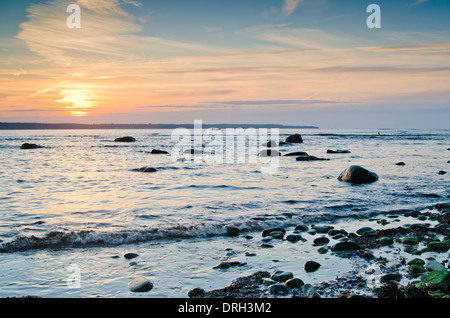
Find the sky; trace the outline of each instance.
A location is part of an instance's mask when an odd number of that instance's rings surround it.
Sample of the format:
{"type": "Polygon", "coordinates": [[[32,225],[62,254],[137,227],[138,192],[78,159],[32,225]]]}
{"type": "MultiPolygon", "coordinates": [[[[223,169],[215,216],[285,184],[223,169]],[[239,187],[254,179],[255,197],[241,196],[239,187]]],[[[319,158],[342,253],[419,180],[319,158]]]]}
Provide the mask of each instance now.
{"type": "Polygon", "coordinates": [[[351,1],[347,0],[117,0],[2,0],[0,4],[0,121],[15,122],[138,123],[192,123],[197,119],[209,124],[219,123],[312,125],[327,128],[450,128],[450,0],[351,1]],[[381,28],[369,28],[366,21],[372,13],[366,10],[371,3],[380,7],[381,28]],[[73,18],[67,8],[71,3],[80,7],[80,28],[69,28],[67,22],[73,18]]]}

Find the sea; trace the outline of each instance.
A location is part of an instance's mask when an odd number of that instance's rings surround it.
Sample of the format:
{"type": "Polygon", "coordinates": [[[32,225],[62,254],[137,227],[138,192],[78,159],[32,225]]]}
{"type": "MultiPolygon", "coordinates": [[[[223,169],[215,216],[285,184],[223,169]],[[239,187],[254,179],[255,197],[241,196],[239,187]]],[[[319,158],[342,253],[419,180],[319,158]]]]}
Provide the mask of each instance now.
{"type": "MultiPolygon", "coordinates": [[[[282,144],[275,148],[280,154],[270,172],[265,171],[263,163],[250,160],[227,160],[215,162],[196,159],[199,154],[181,160],[172,154],[181,141],[174,137],[174,130],[86,130],[2,130],[0,142],[0,297],[34,296],[56,298],[104,297],[109,298],[184,298],[192,288],[199,287],[209,290],[223,288],[235,279],[262,270],[290,270],[306,281],[313,283],[332,278],[351,269],[353,260],[335,258],[317,253],[317,248],[304,243],[277,242],[273,248],[261,248],[261,230],[273,227],[293,227],[306,221],[310,224],[337,221],[352,224],[353,220],[366,220],[400,210],[423,210],[439,203],[449,203],[449,173],[450,130],[338,129],[279,129],[276,141],[284,141],[290,134],[300,134],[304,142],[282,144]],[[359,165],[377,174],[378,181],[368,184],[352,184],[336,179],[350,165],[359,165]],[[127,285],[135,278],[143,276],[153,283],[153,289],[144,293],[132,293],[127,285]],[[318,259],[323,267],[316,273],[305,273],[301,265],[308,259],[318,259]],[[297,161],[295,156],[282,156],[288,153],[301,151],[325,160],[297,161]],[[239,265],[224,269],[216,268],[223,261],[233,261],[239,265]],[[43,147],[36,149],[20,149],[23,143],[34,143],[43,147]],[[115,142],[116,137],[133,136],[135,142],[115,142]],[[328,153],[327,150],[349,150],[343,153],[328,153]],[[230,236],[230,229],[238,229],[239,235],[230,236]],[[151,172],[139,171],[143,167],[156,168],[151,172]],[[153,148],[168,153],[153,154],[153,148]],[[134,253],[135,258],[125,258],[126,253],[134,253]]],[[[196,145],[200,150],[208,148],[207,141],[196,145]]],[[[258,151],[266,147],[258,144],[258,151]]]]}

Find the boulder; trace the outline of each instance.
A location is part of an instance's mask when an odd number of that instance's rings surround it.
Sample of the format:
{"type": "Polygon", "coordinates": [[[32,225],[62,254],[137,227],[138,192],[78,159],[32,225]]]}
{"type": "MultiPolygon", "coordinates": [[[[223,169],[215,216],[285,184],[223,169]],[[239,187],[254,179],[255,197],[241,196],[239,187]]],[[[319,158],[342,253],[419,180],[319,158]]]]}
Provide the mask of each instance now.
{"type": "Polygon", "coordinates": [[[275,281],[278,282],[284,282],[288,280],[293,278],[294,276],[291,272],[281,271],[274,271],[271,276],[270,278],[275,281]]]}
{"type": "Polygon", "coordinates": [[[279,227],[275,228],[272,228],[266,229],[262,231],[262,236],[265,237],[270,236],[272,232],[278,232],[278,231],[283,233],[284,235],[286,232],[287,231],[283,228],[279,227]]]}
{"type": "Polygon", "coordinates": [[[399,162],[394,165],[402,166],[407,165],[403,162],[399,162]]]}
{"type": "Polygon", "coordinates": [[[154,154],[168,154],[168,152],[166,151],[154,149],[149,153],[154,154]]]}
{"type": "Polygon", "coordinates": [[[289,143],[302,143],[303,141],[302,136],[299,134],[295,134],[288,136],[285,141],[289,143]]]}
{"type": "Polygon", "coordinates": [[[342,251],[353,250],[357,250],[361,249],[361,246],[355,242],[349,241],[344,241],[336,243],[332,248],[332,251],[342,251]]]}
{"type": "Polygon", "coordinates": [[[298,278],[291,278],[285,282],[285,285],[292,289],[293,288],[301,288],[304,284],[303,280],[302,280],[298,278]]]}
{"type": "Polygon", "coordinates": [[[347,182],[359,184],[368,183],[374,182],[378,180],[378,175],[373,172],[369,171],[364,168],[360,166],[354,165],[353,165],[343,171],[338,177],[338,180],[347,182]]]}
{"type": "Polygon", "coordinates": [[[120,137],[115,139],[114,141],[117,142],[132,142],[136,141],[136,139],[130,136],[126,136],[124,137],[120,137]]]}
{"type": "Polygon", "coordinates": [[[443,175],[447,173],[446,171],[440,170],[438,173],[439,175],[443,175]]]}
{"type": "Polygon", "coordinates": [[[317,270],[321,265],[318,263],[314,261],[308,261],[304,264],[304,268],[306,272],[313,272],[317,270]]]}
{"type": "Polygon", "coordinates": [[[128,284],[129,290],[133,292],[145,292],[149,291],[153,288],[153,284],[148,280],[144,277],[136,277],[128,284]]]}
{"type": "Polygon", "coordinates": [[[21,149],[34,149],[43,148],[42,146],[35,144],[25,143],[21,145],[21,149]]]}
{"type": "Polygon", "coordinates": [[[426,282],[428,287],[429,288],[434,290],[438,289],[444,292],[446,292],[450,290],[450,271],[445,270],[441,270],[439,271],[431,271],[427,276],[426,282]]]}

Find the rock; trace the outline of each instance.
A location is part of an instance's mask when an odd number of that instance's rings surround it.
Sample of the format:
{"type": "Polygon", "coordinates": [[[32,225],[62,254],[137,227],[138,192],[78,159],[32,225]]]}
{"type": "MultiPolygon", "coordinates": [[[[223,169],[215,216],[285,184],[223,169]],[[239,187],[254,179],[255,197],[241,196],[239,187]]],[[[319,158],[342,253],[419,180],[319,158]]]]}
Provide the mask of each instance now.
{"type": "Polygon", "coordinates": [[[237,261],[234,261],[230,262],[222,262],[218,265],[212,268],[217,269],[227,269],[231,267],[242,266],[246,265],[246,263],[242,263],[237,261]]]}
{"type": "Polygon", "coordinates": [[[327,226],[313,225],[311,228],[315,230],[316,230],[317,233],[319,233],[323,234],[327,233],[332,229],[334,228],[331,226],[327,226]]]}
{"type": "Polygon", "coordinates": [[[402,279],[402,275],[398,273],[388,273],[390,274],[386,274],[380,277],[380,281],[383,283],[385,283],[391,281],[400,281],[402,279]]]}
{"type": "Polygon", "coordinates": [[[288,295],[290,292],[290,288],[284,284],[280,283],[276,283],[272,285],[271,285],[268,290],[270,294],[275,295],[288,295]]]}
{"type": "Polygon", "coordinates": [[[359,229],[356,232],[357,234],[361,236],[367,233],[372,233],[376,231],[372,228],[368,227],[364,227],[359,229]]]}
{"type": "Polygon", "coordinates": [[[339,235],[341,234],[346,236],[347,234],[348,236],[348,232],[347,231],[342,229],[338,230],[334,229],[330,229],[327,233],[329,235],[333,237],[334,236],[339,235]]]}
{"type": "Polygon", "coordinates": [[[328,149],[327,152],[329,154],[339,154],[348,153],[352,153],[348,150],[332,150],[328,149]]]}
{"type": "Polygon", "coordinates": [[[317,270],[318,270],[321,265],[318,263],[314,261],[308,261],[304,264],[304,268],[306,272],[313,272],[317,270]]]}
{"type": "Polygon", "coordinates": [[[273,245],[267,243],[263,243],[262,245],[261,243],[261,248],[273,248],[273,245]]]}
{"type": "Polygon", "coordinates": [[[133,279],[128,285],[129,290],[133,292],[145,292],[149,291],[153,288],[153,284],[148,280],[144,277],[137,277],[133,279]]]}
{"type": "Polygon", "coordinates": [[[297,242],[303,239],[303,237],[301,235],[297,234],[288,234],[290,235],[286,236],[286,240],[293,243],[297,242]]]}
{"type": "Polygon", "coordinates": [[[450,271],[444,270],[440,270],[442,271],[431,271],[427,276],[426,282],[428,287],[429,288],[434,290],[438,289],[444,292],[450,291],[450,271]]]}
{"type": "Polygon", "coordinates": [[[440,170],[438,173],[439,175],[443,175],[447,173],[446,171],[440,170]]]}
{"type": "Polygon", "coordinates": [[[271,276],[270,278],[275,281],[278,282],[284,282],[294,277],[294,276],[291,272],[279,271],[274,271],[271,276]]]}
{"type": "Polygon", "coordinates": [[[303,224],[300,224],[296,226],[294,230],[296,231],[303,232],[308,230],[308,226],[307,226],[303,224]]]}
{"type": "Polygon", "coordinates": [[[315,288],[310,284],[304,284],[306,285],[302,286],[302,290],[306,295],[306,297],[311,298],[320,298],[320,296],[315,288]]]}
{"type": "Polygon", "coordinates": [[[139,255],[135,253],[126,253],[124,256],[125,259],[132,259],[138,257],[139,255]]]}
{"type": "Polygon", "coordinates": [[[318,249],[318,252],[321,254],[326,254],[328,251],[328,247],[326,246],[322,246],[322,247],[318,249]]]}
{"type": "Polygon", "coordinates": [[[407,165],[403,162],[399,162],[394,165],[402,166],[407,165]]]}
{"type": "Polygon", "coordinates": [[[277,283],[277,282],[269,278],[262,278],[261,282],[262,282],[263,285],[269,286],[277,283]]]}
{"type": "Polygon", "coordinates": [[[322,236],[322,237],[315,238],[313,242],[315,246],[319,246],[324,245],[329,243],[331,241],[326,237],[322,236]]]}
{"type": "Polygon", "coordinates": [[[22,144],[20,149],[34,149],[43,148],[42,146],[35,144],[25,143],[23,144],[22,144]]]}
{"type": "Polygon", "coordinates": [[[437,261],[435,260],[430,260],[426,263],[425,267],[427,270],[432,271],[440,271],[445,270],[445,266],[437,261]]]}
{"type": "Polygon", "coordinates": [[[303,141],[302,136],[299,134],[295,134],[288,136],[285,141],[289,143],[302,143],[303,141]]]}
{"type": "Polygon", "coordinates": [[[291,278],[285,282],[285,285],[292,289],[295,288],[301,288],[304,284],[304,283],[301,279],[297,278],[291,278]]]}
{"type": "Polygon", "coordinates": [[[394,243],[393,239],[390,237],[381,237],[379,241],[380,244],[383,245],[390,245],[394,243]]]}
{"type": "Polygon", "coordinates": [[[277,228],[272,228],[266,229],[262,231],[262,236],[265,237],[270,236],[271,232],[278,231],[284,232],[282,233],[285,234],[286,232],[287,231],[283,228],[279,227],[277,228]]]}
{"type": "Polygon", "coordinates": [[[405,237],[404,239],[403,237],[402,243],[405,245],[415,245],[419,244],[419,238],[417,237],[405,237]]]}
{"type": "Polygon", "coordinates": [[[270,237],[271,236],[276,239],[283,239],[284,237],[284,232],[280,231],[273,231],[270,233],[270,237]]]}
{"type": "Polygon", "coordinates": [[[124,137],[120,137],[115,139],[114,141],[117,142],[132,142],[136,141],[136,139],[130,136],[126,136],[124,137]]]}
{"type": "Polygon", "coordinates": [[[229,236],[233,237],[234,236],[238,236],[240,232],[240,231],[237,227],[229,226],[226,229],[226,235],[229,236]]]}
{"type": "Polygon", "coordinates": [[[149,153],[154,154],[168,154],[168,152],[166,151],[154,149],[149,153]]]}
{"type": "Polygon", "coordinates": [[[299,151],[300,152],[293,152],[282,155],[284,156],[308,156],[308,153],[299,151]]]}
{"type": "Polygon", "coordinates": [[[446,241],[440,241],[438,242],[435,241],[427,243],[427,247],[428,249],[435,252],[445,252],[450,248],[450,244],[446,241]]]}
{"type": "Polygon", "coordinates": [[[306,155],[301,155],[303,156],[298,156],[296,159],[296,161],[321,161],[328,160],[330,159],[324,158],[319,158],[314,156],[306,155]]]}
{"type": "Polygon", "coordinates": [[[339,242],[335,244],[332,248],[332,251],[344,251],[353,250],[357,250],[361,249],[361,246],[355,242],[350,241],[347,241],[343,242],[339,242]]]}
{"type": "Polygon", "coordinates": [[[156,168],[150,167],[143,167],[139,168],[133,169],[133,171],[145,172],[146,173],[156,172],[157,170],[156,168]]]}
{"type": "Polygon", "coordinates": [[[425,265],[425,261],[421,260],[423,259],[417,258],[415,258],[411,260],[407,263],[410,265],[417,265],[421,266],[425,265]]]}
{"type": "Polygon", "coordinates": [[[338,177],[338,180],[357,184],[369,183],[374,182],[378,180],[378,175],[373,172],[371,172],[360,166],[354,165],[353,165],[343,171],[338,177]]]}
{"type": "Polygon", "coordinates": [[[197,287],[188,292],[188,296],[191,298],[200,298],[205,296],[206,295],[206,291],[204,289],[200,288],[197,287]]]}
{"type": "Polygon", "coordinates": [[[264,150],[260,152],[259,152],[258,156],[265,157],[276,157],[281,156],[281,153],[279,151],[275,150],[267,149],[269,150],[264,150]]]}
{"type": "Polygon", "coordinates": [[[426,272],[426,270],[423,266],[414,264],[411,264],[409,268],[409,272],[412,274],[418,274],[426,272]]]}

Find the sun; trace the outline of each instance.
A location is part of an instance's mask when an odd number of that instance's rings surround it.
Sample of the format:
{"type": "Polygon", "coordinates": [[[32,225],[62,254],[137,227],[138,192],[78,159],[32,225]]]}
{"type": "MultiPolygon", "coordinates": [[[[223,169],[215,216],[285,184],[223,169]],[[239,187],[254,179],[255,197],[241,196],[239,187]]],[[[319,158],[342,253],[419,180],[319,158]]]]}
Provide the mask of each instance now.
{"type": "Polygon", "coordinates": [[[72,88],[68,89],[62,89],[60,94],[64,96],[63,98],[56,100],[56,102],[68,104],[65,108],[69,110],[71,115],[77,117],[82,117],[86,116],[90,113],[92,108],[96,106],[96,102],[93,100],[91,91],[87,89],[77,88],[72,88]]]}

